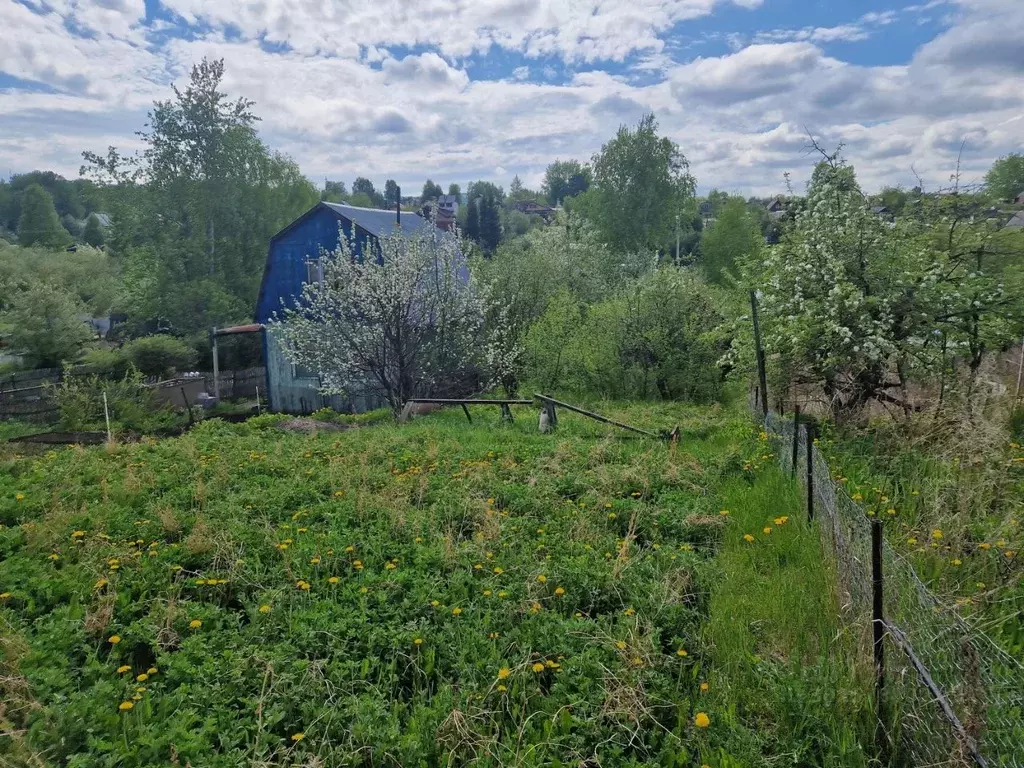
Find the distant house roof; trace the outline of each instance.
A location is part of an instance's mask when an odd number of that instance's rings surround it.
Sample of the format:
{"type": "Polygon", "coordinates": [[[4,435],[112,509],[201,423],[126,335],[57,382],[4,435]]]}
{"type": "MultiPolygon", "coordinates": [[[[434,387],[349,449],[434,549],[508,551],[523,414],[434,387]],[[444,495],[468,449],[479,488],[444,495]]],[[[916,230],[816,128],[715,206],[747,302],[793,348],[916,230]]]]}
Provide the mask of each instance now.
{"type": "Polygon", "coordinates": [[[770,201],[766,206],[767,210],[770,212],[775,212],[783,210],[785,206],[785,202],[781,199],[783,198],[777,196],[770,201]]]}
{"type": "Polygon", "coordinates": [[[525,214],[547,216],[554,214],[554,209],[547,205],[539,203],[534,200],[521,200],[516,202],[512,205],[515,209],[525,214]]]}
{"type": "Polygon", "coordinates": [[[875,205],[870,208],[871,212],[877,215],[883,215],[889,213],[889,209],[884,205],[875,205]]]}
{"type": "MultiPolygon", "coordinates": [[[[376,238],[396,232],[396,212],[392,210],[375,209],[352,206],[345,203],[335,203],[325,202],[321,204],[352,222],[376,238]]],[[[400,218],[402,232],[406,235],[412,235],[428,223],[416,213],[403,212],[400,218]]]]}
{"type": "Polygon", "coordinates": [[[1004,228],[1015,229],[1024,229],[1024,211],[1017,211],[1004,226],[1004,228]]]}

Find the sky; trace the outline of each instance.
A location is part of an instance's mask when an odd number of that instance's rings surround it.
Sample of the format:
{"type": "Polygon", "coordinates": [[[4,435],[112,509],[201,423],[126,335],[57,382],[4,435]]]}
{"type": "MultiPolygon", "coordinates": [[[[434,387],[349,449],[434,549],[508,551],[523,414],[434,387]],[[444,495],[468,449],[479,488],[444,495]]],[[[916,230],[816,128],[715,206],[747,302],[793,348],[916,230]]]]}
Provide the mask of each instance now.
{"type": "Polygon", "coordinates": [[[153,100],[166,99],[202,57],[225,59],[227,93],[255,100],[261,135],[269,146],[292,157],[311,181],[396,178],[406,194],[418,193],[426,177],[444,185],[486,178],[506,186],[516,174],[527,187],[539,188],[546,165],[557,159],[588,160],[618,129],[650,111],[687,157],[701,193],[714,188],[746,195],[765,195],[802,189],[814,164],[809,137],[830,150],[840,146],[868,192],[886,185],[946,187],[959,162],[962,183],[979,183],[995,158],[1024,148],[1024,0],[663,0],[28,0],[0,0],[0,176],[42,168],[77,177],[82,151],[135,150],[153,100]]]}

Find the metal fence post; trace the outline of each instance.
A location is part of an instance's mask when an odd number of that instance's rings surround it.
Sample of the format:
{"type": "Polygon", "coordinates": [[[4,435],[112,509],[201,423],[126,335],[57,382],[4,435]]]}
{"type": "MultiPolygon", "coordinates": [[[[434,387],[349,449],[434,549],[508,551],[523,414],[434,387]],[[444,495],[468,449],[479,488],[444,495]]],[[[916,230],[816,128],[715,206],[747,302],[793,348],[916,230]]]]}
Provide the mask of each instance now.
{"type": "Polygon", "coordinates": [[[793,427],[791,453],[792,463],[791,472],[791,476],[794,480],[796,477],[798,460],[799,428],[799,423],[800,409],[799,405],[794,405],[793,427]]]}
{"type": "Polygon", "coordinates": [[[813,471],[814,465],[813,456],[814,446],[813,442],[814,438],[814,428],[809,422],[805,427],[806,451],[806,481],[807,501],[808,517],[809,521],[813,521],[814,515],[814,492],[813,471]]]}
{"type": "Polygon", "coordinates": [[[887,745],[883,694],[885,681],[884,648],[885,623],[884,618],[882,553],[883,531],[882,522],[877,519],[872,519],[872,574],[873,654],[875,669],[876,726],[875,739],[879,760],[884,764],[887,745]]]}

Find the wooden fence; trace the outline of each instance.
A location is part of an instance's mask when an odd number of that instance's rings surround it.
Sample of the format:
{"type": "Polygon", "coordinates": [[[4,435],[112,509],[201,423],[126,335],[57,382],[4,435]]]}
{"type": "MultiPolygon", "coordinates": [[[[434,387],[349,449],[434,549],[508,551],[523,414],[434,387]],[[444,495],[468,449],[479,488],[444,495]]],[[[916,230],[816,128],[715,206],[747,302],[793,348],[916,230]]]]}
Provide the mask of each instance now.
{"type": "MultiPolygon", "coordinates": [[[[90,375],[89,371],[77,369],[40,369],[4,375],[0,380],[0,420],[13,419],[35,423],[52,423],[59,418],[59,410],[53,395],[55,387],[65,378],[90,375]]],[[[265,367],[223,371],[219,375],[220,398],[227,400],[247,398],[254,398],[259,387],[261,398],[265,398],[265,367]]],[[[190,401],[194,402],[194,395],[201,390],[214,395],[213,373],[199,372],[189,375],[163,381],[152,380],[145,383],[156,391],[158,397],[179,408],[182,404],[178,396],[182,387],[188,392],[190,401]],[[201,388],[194,385],[197,381],[203,381],[201,388]]]]}

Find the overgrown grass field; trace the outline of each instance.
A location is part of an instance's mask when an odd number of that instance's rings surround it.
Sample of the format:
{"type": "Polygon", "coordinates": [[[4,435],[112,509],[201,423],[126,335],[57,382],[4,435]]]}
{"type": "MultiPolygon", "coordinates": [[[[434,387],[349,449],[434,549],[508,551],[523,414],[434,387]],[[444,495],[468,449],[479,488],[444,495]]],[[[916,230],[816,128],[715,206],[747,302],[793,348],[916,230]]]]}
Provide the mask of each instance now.
{"type": "Polygon", "coordinates": [[[871,733],[870,675],[852,665],[851,638],[838,629],[831,580],[815,534],[806,525],[795,486],[777,468],[763,435],[741,414],[724,409],[601,405],[615,416],[648,427],[683,426],[678,446],[629,436],[567,414],[554,435],[538,435],[533,417],[508,426],[482,414],[470,426],[458,412],[441,412],[405,426],[382,424],[311,435],[283,431],[275,415],[232,426],[212,419],[179,439],[28,455],[0,454],[0,761],[13,765],[64,766],[619,766],[866,765],[871,733]]]}

